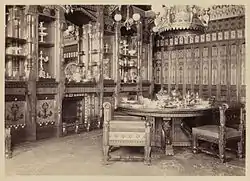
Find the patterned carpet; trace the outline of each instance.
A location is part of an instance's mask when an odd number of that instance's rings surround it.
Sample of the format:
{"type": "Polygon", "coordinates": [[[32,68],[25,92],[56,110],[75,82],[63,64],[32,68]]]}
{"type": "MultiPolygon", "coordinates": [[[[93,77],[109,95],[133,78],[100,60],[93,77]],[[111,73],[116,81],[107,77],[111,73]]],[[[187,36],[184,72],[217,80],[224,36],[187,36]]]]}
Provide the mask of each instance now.
{"type": "MultiPolygon", "coordinates": [[[[175,156],[166,156],[160,151],[153,149],[152,160],[152,166],[147,166],[140,162],[112,162],[108,165],[102,165],[102,130],[97,130],[86,133],[82,133],[78,135],[70,135],[62,138],[42,140],[31,143],[25,143],[14,148],[13,157],[12,159],[6,160],[6,174],[9,175],[87,175],[106,175],[129,176],[194,176],[198,175],[207,176],[245,176],[245,160],[239,160],[229,153],[230,161],[224,164],[220,163],[219,159],[202,153],[195,155],[192,153],[190,148],[175,148],[175,156]]],[[[127,148],[122,148],[115,151],[111,154],[129,154],[134,151],[127,148]]],[[[143,154],[141,151],[132,154],[143,154]]]]}

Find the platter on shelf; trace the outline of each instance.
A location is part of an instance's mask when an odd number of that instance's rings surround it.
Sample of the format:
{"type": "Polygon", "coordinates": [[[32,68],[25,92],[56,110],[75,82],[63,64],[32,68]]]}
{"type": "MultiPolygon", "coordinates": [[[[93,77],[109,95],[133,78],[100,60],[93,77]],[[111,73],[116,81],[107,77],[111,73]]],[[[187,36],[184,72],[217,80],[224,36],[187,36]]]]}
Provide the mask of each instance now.
{"type": "Polygon", "coordinates": [[[70,81],[81,82],[85,82],[89,81],[83,78],[86,77],[85,67],[79,67],[76,62],[72,62],[68,64],[67,63],[67,67],[66,65],[64,72],[65,70],[65,75],[67,80],[70,81]]]}

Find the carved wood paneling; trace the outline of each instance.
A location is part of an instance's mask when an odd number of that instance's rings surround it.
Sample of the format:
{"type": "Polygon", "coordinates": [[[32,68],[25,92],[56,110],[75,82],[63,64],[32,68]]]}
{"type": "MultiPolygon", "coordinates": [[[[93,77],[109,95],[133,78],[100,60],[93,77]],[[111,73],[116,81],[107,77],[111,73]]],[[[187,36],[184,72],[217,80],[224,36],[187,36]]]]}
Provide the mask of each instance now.
{"type": "Polygon", "coordinates": [[[53,100],[38,100],[37,103],[37,123],[41,126],[45,124],[46,125],[50,124],[54,124],[55,120],[54,116],[55,114],[55,100],[51,99],[53,100]]]}
{"type": "Polygon", "coordinates": [[[20,101],[16,100],[18,101],[5,102],[5,123],[6,127],[16,127],[14,128],[20,127],[24,127],[26,123],[26,102],[24,101],[20,101]]]}
{"type": "Polygon", "coordinates": [[[239,101],[245,95],[241,94],[243,89],[241,85],[245,85],[245,48],[244,17],[236,17],[236,18],[220,20],[211,22],[205,34],[192,36],[176,37],[165,37],[164,41],[162,41],[162,37],[156,37],[154,53],[155,57],[154,66],[156,69],[154,73],[156,82],[158,84],[162,81],[169,89],[175,85],[178,85],[179,89],[186,89],[182,92],[184,93],[188,90],[199,92],[203,97],[207,98],[210,96],[215,96],[221,100],[239,101]],[[163,53],[163,58],[161,58],[162,48],[165,49],[163,53]],[[182,75],[184,80],[182,82],[181,80],[182,75]],[[184,53],[184,58],[182,55],[182,50],[184,53]],[[160,65],[161,61],[163,61],[163,65],[160,65]],[[166,68],[168,61],[168,69],[166,68]],[[182,65],[184,70],[182,73],[182,65]],[[162,78],[161,75],[161,70],[162,72],[162,78]]]}

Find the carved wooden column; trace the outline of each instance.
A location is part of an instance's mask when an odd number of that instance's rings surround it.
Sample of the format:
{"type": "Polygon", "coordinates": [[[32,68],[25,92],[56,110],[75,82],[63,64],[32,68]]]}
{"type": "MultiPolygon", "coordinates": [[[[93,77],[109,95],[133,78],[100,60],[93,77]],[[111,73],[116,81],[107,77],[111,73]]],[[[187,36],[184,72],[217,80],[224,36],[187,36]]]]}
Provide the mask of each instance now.
{"type": "Polygon", "coordinates": [[[87,26],[89,26],[88,29],[88,37],[89,43],[87,44],[89,44],[87,52],[89,56],[88,57],[88,63],[89,69],[86,71],[88,71],[90,76],[93,77],[92,61],[92,53],[91,55],[92,51],[92,47],[93,37],[92,28],[93,30],[93,25],[91,23],[87,26]]]}
{"type": "Polygon", "coordinates": [[[55,119],[56,133],[56,137],[61,137],[63,134],[62,115],[62,101],[64,97],[65,83],[65,79],[63,61],[64,63],[63,50],[63,30],[64,26],[66,23],[64,18],[64,14],[62,10],[60,8],[57,13],[56,28],[56,43],[55,45],[57,49],[58,49],[56,54],[54,55],[56,56],[55,60],[56,66],[55,64],[56,69],[56,73],[55,75],[56,81],[58,81],[59,82],[58,87],[58,91],[56,95],[55,94],[55,99],[56,103],[55,108],[57,111],[55,111],[55,119]]]}
{"type": "Polygon", "coordinates": [[[149,80],[151,84],[150,83],[150,88],[149,92],[152,99],[153,97],[154,86],[155,80],[154,82],[153,66],[153,48],[154,36],[153,32],[150,32],[150,39],[148,56],[148,73],[149,71],[148,76],[149,74],[148,79],[149,80]]]}
{"type": "Polygon", "coordinates": [[[137,64],[138,68],[137,66],[138,74],[138,79],[139,79],[137,83],[137,86],[138,90],[137,88],[138,93],[137,91],[137,96],[141,96],[142,94],[142,71],[141,67],[142,59],[141,61],[142,57],[142,31],[141,33],[142,29],[142,23],[140,20],[136,22],[137,24],[136,23],[137,29],[137,45],[138,45],[137,47],[138,51],[137,56],[138,63],[137,64]]]}
{"type": "Polygon", "coordinates": [[[161,71],[160,78],[161,90],[164,86],[163,77],[163,71],[164,57],[164,47],[162,47],[161,50],[161,71]]]}
{"type": "Polygon", "coordinates": [[[186,89],[187,85],[186,87],[187,83],[187,78],[186,80],[187,74],[187,50],[185,44],[183,49],[184,53],[184,56],[183,54],[184,62],[184,67],[183,65],[184,69],[183,76],[184,74],[183,81],[183,95],[185,95],[187,90],[186,91],[187,87],[186,89]]]}
{"type": "Polygon", "coordinates": [[[99,41],[100,45],[99,56],[99,68],[100,72],[99,81],[99,92],[100,90],[99,99],[99,114],[97,120],[98,118],[98,123],[97,127],[100,128],[101,124],[101,120],[103,116],[103,103],[104,89],[104,85],[103,68],[103,42],[104,24],[104,9],[103,5],[101,5],[97,7],[97,21],[99,24],[99,41]]]}
{"type": "Polygon", "coordinates": [[[38,16],[36,13],[36,6],[30,6],[28,10],[27,18],[28,32],[28,36],[27,40],[28,44],[28,57],[27,55],[28,62],[28,66],[30,70],[28,81],[28,88],[27,105],[28,109],[27,113],[28,113],[26,125],[26,130],[27,140],[32,141],[36,140],[36,100],[37,102],[36,93],[36,89],[37,71],[38,67],[37,62],[38,62],[37,57],[38,57],[37,53],[37,49],[38,45],[37,44],[38,40],[37,33],[37,26],[38,16]]]}
{"type": "Polygon", "coordinates": [[[115,107],[116,109],[119,103],[119,96],[121,79],[119,70],[120,68],[119,59],[120,39],[120,22],[116,22],[115,31],[115,51],[116,49],[115,54],[115,61],[117,69],[114,71],[116,71],[116,75],[114,79],[116,84],[115,92],[114,97],[115,95],[115,107]]]}

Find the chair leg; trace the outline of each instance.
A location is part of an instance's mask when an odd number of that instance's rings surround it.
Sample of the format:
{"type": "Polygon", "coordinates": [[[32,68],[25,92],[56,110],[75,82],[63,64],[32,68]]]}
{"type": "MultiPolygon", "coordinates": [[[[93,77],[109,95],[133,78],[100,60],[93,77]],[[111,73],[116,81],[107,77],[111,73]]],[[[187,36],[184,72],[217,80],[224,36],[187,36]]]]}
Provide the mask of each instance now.
{"type": "Polygon", "coordinates": [[[151,165],[151,146],[145,146],[144,149],[144,164],[149,165],[151,165]]]}
{"type": "Polygon", "coordinates": [[[243,157],[243,142],[241,139],[237,144],[238,149],[237,150],[237,154],[239,159],[242,159],[243,157]]]}
{"type": "Polygon", "coordinates": [[[222,163],[225,163],[225,157],[226,159],[225,152],[225,143],[221,141],[219,143],[219,156],[222,163]]]}
{"type": "Polygon", "coordinates": [[[109,156],[109,154],[110,146],[103,146],[103,150],[104,154],[103,152],[104,155],[103,160],[104,158],[103,162],[104,160],[104,164],[108,164],[109,156]]]}
{"type": "Polygon", "coordinates": [[[194,133],[192,137],[193,147],[193,153],[196,154],[198,153],[198,147],[197,149],[198,145],[198,140],[196,135],[194,133]]]}

